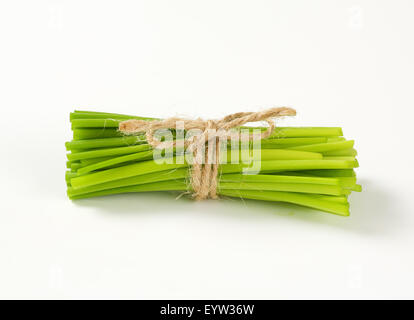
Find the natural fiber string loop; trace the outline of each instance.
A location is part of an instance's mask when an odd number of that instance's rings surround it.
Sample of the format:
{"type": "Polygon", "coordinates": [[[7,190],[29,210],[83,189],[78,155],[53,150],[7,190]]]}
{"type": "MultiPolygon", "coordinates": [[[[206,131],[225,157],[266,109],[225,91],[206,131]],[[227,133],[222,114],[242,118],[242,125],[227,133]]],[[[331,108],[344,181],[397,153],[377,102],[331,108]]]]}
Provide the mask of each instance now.
{"type": "MultiPolygon", "coordinates": [[[[200,129],[202,133],[184,141],[184,147],[193,154],[193,161],[191,171],[191,185],[194,193],[193,195],[195,199],[200,200],[210,198],[217,199],[217,180],[219,161],[219,148],[218,143],[220,139],[230,140],[229,131],[234,128],[238,127],[251,122],[266,121],[269,125],[266,131],[262,132],[258,138],[263,139],[268,138],[272,133],[275,127],[274,118],[297,115],[294,109],[286,107],[277,107],[258,112],[242,112],[231,114],[220,120],[204,120],[200,119],[192,120],[172,117],[164,120],[159,120],[151,121],[132,119],[123,121],[119,124],[119,129],[123,134],[130,135],[140,133],[145,133],[148,144],[155,148],[168,148],[176,145],[176,141],[166,142],[162,142],[154,137],[156,130],[163,129],[175,129],[178,120],[184,125],[183,130],[200,129]],[[207,142],[215,140],[214,148],[209,148],[207,142]],[[205,159],[204,164],[198,159],[205,159]],[[214,159],[213,164],[211,160],[214,159]]],[[[247,138],[253,141],[256,137],[250,134],[247,138]]]]}

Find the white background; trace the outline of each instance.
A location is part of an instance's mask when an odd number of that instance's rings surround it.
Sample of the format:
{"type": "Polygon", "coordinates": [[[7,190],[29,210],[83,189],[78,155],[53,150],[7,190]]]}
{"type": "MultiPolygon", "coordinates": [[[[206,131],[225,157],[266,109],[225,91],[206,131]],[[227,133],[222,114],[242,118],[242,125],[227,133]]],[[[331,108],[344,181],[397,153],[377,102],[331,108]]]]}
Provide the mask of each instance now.
{"type": "Polygon", "coordinates": [[[1,110],[0,169],[0,298],[231,298],[236,299],[339,298],[414,298],[414,233],[412,148],[414,88],[414,1],[287,1],[196,1],[15,1],[8,0],[0,2],[0,101],[1,110]],[[278,123],[288,125],[341,126],[347,138],[355,138],[361,167],[356,171],[365,191],[351,196],[351,216],[346,218],[288,205],[250,201],[226,200],[197,203],[185,199],[175,200],[172,194],[130,194],[72,202],[66,198],[64,142],[70,139],[69,112],[76,108],[159,117],[179,116],[217,118],[236,111],[253,111],[284,104],[298,109],[298,117],[278,123]]]}

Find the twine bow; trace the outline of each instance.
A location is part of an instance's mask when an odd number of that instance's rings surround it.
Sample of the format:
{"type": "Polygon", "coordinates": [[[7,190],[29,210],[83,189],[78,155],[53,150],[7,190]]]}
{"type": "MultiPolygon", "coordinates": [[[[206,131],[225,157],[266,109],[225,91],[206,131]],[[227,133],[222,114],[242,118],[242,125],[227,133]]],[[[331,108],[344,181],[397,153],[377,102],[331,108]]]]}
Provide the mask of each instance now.
{"type": "MultiPolygon", "coordinates": [[[[200,129],[202,133],[184,141],[184,145],[188,151],[193,152],[193,159],[191,175],[191,183],[194,199],[201,200],[209,198],[213,199],[217,199],[217,180],[219,161],[219,148],[217,142],[221,138],[230,140],[229,130],[243,125],[250,122],[266,121],[269,125],[266,131],[262,132],[258,138],[263,139],[268,138],[272,133],[275,127],[273,119],[280,117],[297,115],[294,109],[286,107],[279,107],[257,112],[242,112],[231,114],[219,120],[204,120],[200,119],[192,120],[172,117],[164,120],[159,120],[151,121],[132,119],[123,121],[119,124],[119,130],[126,135],[141,133],[145,133],[148,144],[155,148],[164,148],[176,146],[177,141],[167,142],[162,142],[154,137],[156,130],[163,129],[175,129],[178,121],[182,122],[184,130],[200,129]],[[206,143],[212,140],[217,140],[215,149],[206,147],[206,143]],[[205,159],[203,158],[214,159],[213,164],[207,161],[203,164],[199,159],[205,159]],[[205,152],[206,157],[203,157],[203,152],[205,152]]],[[[247,139],[252,140],[257,138],[250,134],[247,139]]]]}

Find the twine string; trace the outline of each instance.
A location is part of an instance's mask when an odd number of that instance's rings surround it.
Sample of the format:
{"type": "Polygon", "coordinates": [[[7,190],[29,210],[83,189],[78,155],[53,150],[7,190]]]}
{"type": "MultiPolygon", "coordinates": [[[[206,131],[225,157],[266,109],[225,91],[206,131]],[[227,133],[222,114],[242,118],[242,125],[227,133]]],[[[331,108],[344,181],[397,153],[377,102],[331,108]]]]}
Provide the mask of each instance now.
{"type": "Polygon", "coordinates": [[[191,186],[193,190],[193,197],[198,200],[209,199],[217,199],[217,179],[220,156],[220,147],[218,144],[221,139],[230,140],[229,131],[234,128],[239,127],[247,123],[253,122],[264,121],[268,123],[269,127],[258,136],[251,134],[247,136],[247,140],[262,139],[266,139],[271,135],[275,127],[274,119],[280,117],[297,115],[294,109],[286,107],[279,107],[257,112],[240,112],[229,115],[219,120],[183,119],[174,117],[163,120],[148,121],[144,120],[132,119],[120,122],[119,127],[119,131],[126,135],[131,135],[139,133],[145,133],[146,139],[149,145],[154,148],[164,149],[176,146],[177,141],[161,141],[155,138],[155,131],[162,129],[175,129],[178,121],[182,122],[184,130],[191,130],[196,129],[201,130],[201,134],[192,137],[184,141],[184,148],[193,154],[193,161],[191,167],[191,186]]]}

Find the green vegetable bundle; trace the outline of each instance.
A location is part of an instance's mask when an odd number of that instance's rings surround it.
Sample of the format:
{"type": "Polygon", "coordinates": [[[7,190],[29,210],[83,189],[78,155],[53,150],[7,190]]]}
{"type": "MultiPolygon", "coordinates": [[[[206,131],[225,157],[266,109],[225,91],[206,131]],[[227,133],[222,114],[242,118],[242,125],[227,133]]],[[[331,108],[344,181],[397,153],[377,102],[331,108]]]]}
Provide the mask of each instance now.
{"type": "MultiPolygon", "coordinates": [[[[220,165],[217,192],[223,197],[233,197],[291,203],[345,216],[349,215],[348,197],[352,191],[361,191],[361,186],[357,184],[354,168],[358,167],[353,140],[347,140],[342,137],[342,129],[337,127],[277,127],[269,138],[261,140],[260,159],[253,159],[260,162],[260,174],[245,174],[248,164],[242,163],[228,163],[220,165]]],[[[147,142],[144,134],[125,136],[118,129],[119,123],[129,119],[136,119],[150,121],[155,119],[108,113],[85,111],[76,111],[70,114],[70,118],[73,135],[73,140],[66,143],[67,155],[67,169],[66,173],[67,193],[70,199],[77,199],[131,192],[176,191],[180,192],[191,191],[189,180],[189,165],[184,161],[160,164],[153,159],[154,150],[147,142]]]]}

